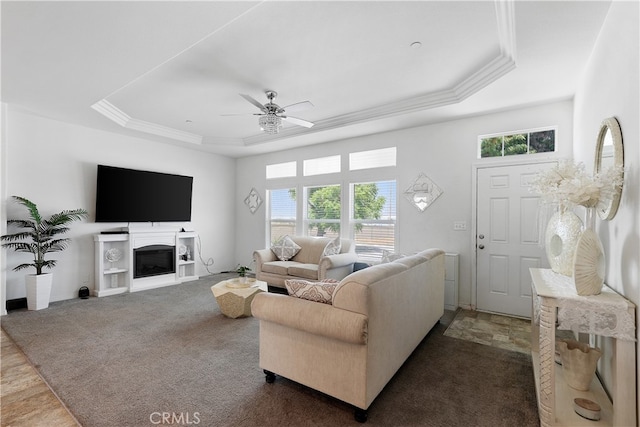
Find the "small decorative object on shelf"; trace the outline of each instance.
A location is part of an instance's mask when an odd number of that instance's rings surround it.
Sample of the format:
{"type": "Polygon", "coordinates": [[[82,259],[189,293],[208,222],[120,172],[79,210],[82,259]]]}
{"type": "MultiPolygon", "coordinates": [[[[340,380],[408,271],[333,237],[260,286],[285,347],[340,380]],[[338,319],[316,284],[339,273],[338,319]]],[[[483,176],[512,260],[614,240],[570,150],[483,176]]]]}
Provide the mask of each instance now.
{"type": "Polygon", "coordinates": [[[572,388],[581,391],[588,391],[592,380],[596,370],[596,364],[602,354],[600,349],[590,347],[588,344],[569,339],[557,341],[557,347],[560,353],[562,365],[563,374],[567,384],[572,388]]]}
{"type": "Polygon", "coordinates": [[[600,405],[593,401],[588,399],[580,398],[574,398],[574,411],[579,415],[589,420],[596,421],[601,420],[601,409],[600,405]]]}
{"type": "Polygon", "coordinates": [[[111,270],[115,270],[113,269],[117,268],[113,266],[113,263],[119,261],[122,257],[122,251],[115,247],[113,247],[105,251],[105,260],[111,263],[111,270]]]}
{"type": "Polygon", "coordinates": [[[178,254],[181,260],[186,261],[187,259],[187,248],[184,244],[180,244],[178,247],[178,254]]]}

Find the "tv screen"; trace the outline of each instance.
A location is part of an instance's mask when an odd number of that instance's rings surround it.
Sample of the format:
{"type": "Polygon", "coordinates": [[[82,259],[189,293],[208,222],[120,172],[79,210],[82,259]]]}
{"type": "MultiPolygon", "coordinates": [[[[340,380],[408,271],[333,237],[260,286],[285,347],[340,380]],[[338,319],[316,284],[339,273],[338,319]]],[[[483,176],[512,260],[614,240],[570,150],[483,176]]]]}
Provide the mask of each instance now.
{"type": "Polygon", "coordinates": [[[96,222],[185,222],[191,220],[191,206],[193,177],[147,171],[128,169],[103,165],[98,165],[97,172],[96,201],[96,222]]]}

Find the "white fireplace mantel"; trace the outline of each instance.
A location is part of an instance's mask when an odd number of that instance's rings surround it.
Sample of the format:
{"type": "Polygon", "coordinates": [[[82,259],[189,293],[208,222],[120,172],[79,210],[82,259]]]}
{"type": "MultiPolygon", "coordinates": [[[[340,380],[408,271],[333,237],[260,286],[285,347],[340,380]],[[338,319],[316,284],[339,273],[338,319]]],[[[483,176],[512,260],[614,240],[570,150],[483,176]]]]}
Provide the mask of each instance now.
{"type": "Polygon", "coordinates": [[[195,232],[184,232],[156,227],[152,229],[139,229],[134,232],[99,234],[94,235],[95,251],[95,282],[93,294],[100,297],[129,292],[133,292],[166,286],[174,285],[197,279],[194,255],[197,235],[195,232]],[[134,278],[134,250],[152,245],[163,245],[175,247],[175,272],[150,277],[134,278]],[[105,258],[106,253],[111,250],[123,254],[117,261],[110,262],[105,258]],[[186,254],[191,254],[188,258],[186,254]]]}

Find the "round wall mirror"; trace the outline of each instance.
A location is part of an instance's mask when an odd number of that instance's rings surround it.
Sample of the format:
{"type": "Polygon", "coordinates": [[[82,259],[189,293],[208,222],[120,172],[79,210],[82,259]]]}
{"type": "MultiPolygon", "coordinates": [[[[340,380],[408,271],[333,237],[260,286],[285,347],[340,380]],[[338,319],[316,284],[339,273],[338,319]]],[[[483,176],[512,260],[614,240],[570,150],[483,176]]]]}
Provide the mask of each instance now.
{"type": "MultiPolygon", "coordinates": [[[[594,173],[598,173],[612,166],[619,166],[624,167],[624,162],[623,145],[621,129],[619,123],[616,118],[612,117],[602,121],[597,140],[594,165],[594,173]]],[[[620,201],[622,189],[622,184],[606,205],[597,209],[599,217],[603,220],[611,220],[616,214],[620,201]]]]}

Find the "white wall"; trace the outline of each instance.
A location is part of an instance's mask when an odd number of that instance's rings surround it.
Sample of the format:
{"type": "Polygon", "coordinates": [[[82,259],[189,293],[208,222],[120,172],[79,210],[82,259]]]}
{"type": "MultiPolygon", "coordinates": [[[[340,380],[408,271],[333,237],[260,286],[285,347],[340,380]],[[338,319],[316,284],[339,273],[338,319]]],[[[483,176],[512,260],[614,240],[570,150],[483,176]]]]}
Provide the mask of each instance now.
{"type": "MultiPolygon", "coordinates": [[[[93,235],[101,231],[126,226],[126,223],[110,224],[93,222],[95,217],[96,164],[100,164],[194,176],[191,227],[200,235],[202,257],[206,260],[212,257],[215,263],[210,269],[215,273],[235,266],[234,252],[235,206],[228,202],[235,198],[235,160],[226,157],[73,125],[24,113],[9,106],[6,119],[4,141],[6,157],[2,174],[5,183],[1,199],[7,203],[7,217],[25,217],[24,207],[7,200],[12,195],[24,196],[36,203],[44,216],[67,209],[84,208],[90,212],[87,221],[73,223],[67,236],[73,239],[70,246],[65,252],[52,254],[51,258],[59,261],[53,271],[54,277],[51,301],[75,298],[79,288],[87,282],[90,288],[94,283],[94,248],[93,235]]],[[[24,273],[35,273],[33,269],[15,272],[11,270],[15,265],[29,260],[28,255],[6,250],[6,299],[25,297],[24,273]]],[[[199,276],[208,274],[202,263],[198,262],[196,272],[199,276]]]]}
{"type": "MultiPolygon", "coordinates": [[[[593,166],[596,139],[602,119],[613,116],[617,118],[621,126],[624,146],[625,176],[622,197],[617,215],[610,221],[597,221],[596,227],[603,244],[607,262],[606,283],[636,304],[640,305],[640,231],[639,227],[640,207],[640,110],[639,65],[640,61],[639,28],[640,8],[638,2],[624,2],[614,1],[610,9],[575,97],[574,136],[574,158],[585,163],[589,171],[593,166]]],[[[601,368],[606,378],[610,377],[610,367],[605,363],[601,368]]],[[[640,384],[640,359],[637,364],[638,384],[640,384]]],[[[640,323],[636,314],[636,328],[640,330],[640,323]]],[[[602,342],[603,346],[608,347],[610,343],[602,342]]],[[[640,407],[640,396],[638,396],[638,407],[640,407]]]]}
{"type": "MultiPolygon", "coordinates": [[[[6,199],[4,196],[6,193],[6,182],[7,182],[4,171],[6,171],[6,132],[6,115],[7,111],[6,104],[2,103],[0,106],[0,189],[0,235],[6,234],[6,199]]],[[[4,285],[6,282],[6,262],[5,251],[0,249],[0,315],[4,315],[7,314],[6,307],[6,288],[4,285]]]]}
{"type": "Polygon", "coordinates": [[[572,101],[564,101],[528,108],[520,109],[387,133],[368,136],[270,154],[239,159],[237,166],[237,189],[236,206],[238,210],[236,257],[240,262],[250,261],[253,249],[265,247],[265,205],[252,216],[242,202],[253,186],[265,198],[265,165],[274,163],[340,154],[397,145],[397,162],[398,202],[399,252],[410,253],[426,248],[439,247],[447,251],[460,253],[460,275],[459,302],[461,306],[469,306],[471,302],[471,258],[474,254],[471,232],[472,208],[472,166],[477,160],[477,137],[484,134],[558,125],[558,156],[571,157],[572,141],[572,101]],[[424,172],[445,192],[422,214],[401,195],[420,172],[424,172]],[[453,221],[467,221],[467,231],[453,231],[453,221]]]}

